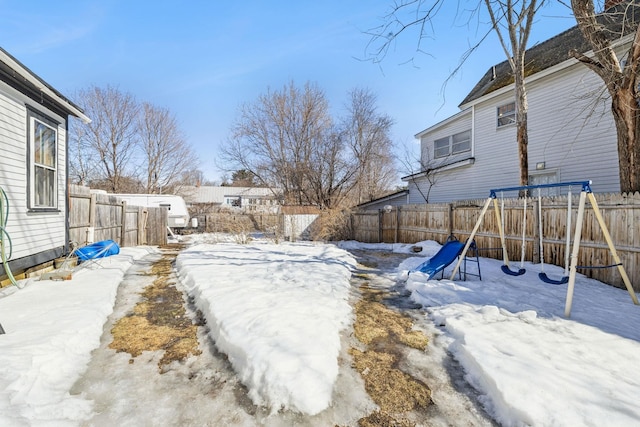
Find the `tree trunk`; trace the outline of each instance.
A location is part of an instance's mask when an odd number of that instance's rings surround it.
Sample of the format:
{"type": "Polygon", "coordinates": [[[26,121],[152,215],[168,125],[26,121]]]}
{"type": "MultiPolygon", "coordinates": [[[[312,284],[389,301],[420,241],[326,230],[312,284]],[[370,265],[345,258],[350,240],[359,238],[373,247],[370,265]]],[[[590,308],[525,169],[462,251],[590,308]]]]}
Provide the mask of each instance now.
{"type": "Polygon", "coordinates": [[[516,70],[515,77],[516,112],[517,134],[517,140],[519,157],[520,175],[520,186],[527,186],[529,181],[528,154],[528,110],[527,95],[524,80],[524,65],[522,65],[519,70],[516,70]]]}
{"type": "MultiPolygon", "coordinates": [[[[612,43],[607,37],[606,30],[597,20],[593,0],[571,0],[571,5],[579,27],[584,37],[590,44],[595,54],[592,58],[580,52],[572,51],[572,55],[602,78],[611,98],[611,109],[617,133],[617,145],[619,161],[620,192],[633,192],[640,191],[640,116],[637,96],[638,78],[638,70],[640,66],[640,37],[636,24],[634,40],[625,56],[624,68],[621,68],[620,59],[613,48],[612,43]]],[[[627,34],[633,34],[627,30],[627,34]]]]}
{"type": "Polygon", "coordinates": [[[639,148],[640,146],[637,142],[640,132],[640,114],[638,114],[638,108],[637,101],[633,93],[627,90],[619,90],[612,97],[612,112],[617,132],[619,165],[620,187],[621,192],[631,192],[640,191],[640,165],[637,163],[640,158],[639,148]]]}

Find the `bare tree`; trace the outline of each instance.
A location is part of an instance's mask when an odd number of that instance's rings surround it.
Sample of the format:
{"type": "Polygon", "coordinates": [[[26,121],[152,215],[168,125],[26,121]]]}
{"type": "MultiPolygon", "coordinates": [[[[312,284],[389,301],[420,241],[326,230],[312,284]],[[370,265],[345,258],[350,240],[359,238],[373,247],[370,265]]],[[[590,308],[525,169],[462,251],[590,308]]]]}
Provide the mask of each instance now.
{"type": "MultiPolygon", "coordinates": [[[[376,159],[376,156],[387,156],[390,150],[388,134],[390,119],[377,113],[374,105],[375,97],[368,91],[354,91],[350,105],[350,117],[343,121],[341,129],[334,125],[334,121],[329,112],[329,105],[323,92],[317,86],[307,83],[301,90],[291,82],[280,91],[269,90],[252,104],[246,104],[240,109],[238,118],[232,127],[231,136],[222,150],[222,156],[232,170],[243,169],[252,174],[259,183],[281,189],[286,202],[294,204],[310,204],[325,208],[339,207],[347,202],[360,178],[373,179],[373,173],[367,170],[380,166],[384,159],[376,159]]],[[[381,169],[386,171],[386,164],[381,169]]]]}
{"type": "MultiPolygon", "coordinates": [[[[521,185],[528,185],[528,140],[527,125],[528,107],[525,83],[525,53],[534,17],[537,11],[548,0],[483,0],[484,5],[490,17],[491,28],[497,35],[513,72],[516,110],[517,134],[521,185]]],[[[389,49],[397,37],[416,26],[419,30],[417,51],[423,51],[422,42],[431,37],[433,30],[432,25],[444,4],[444,0],[401,0],[394,3],[392,10],[384,19],[384,24],[370,32],[372,36],[370,47],[373,51],[374,61],[379,61],[387,55],[389,49]]],[[[487,35],[463,54],[461,62],[449,78],[459,71],[463,63],[487,35]]],[[[472,16],[481,10],[481,2],[469,2],[473,6],[470,10],[472,16]]]]}
{"type": "Polygon", "coordinates": [[[347,107],[347,116],[342,120],[341,137],[350,148],[357,163],[358,169],[355,179],[354,197],[356,203],[361,203],[375,199],[389,191],[397,175],[392,151],[393,145],[389,134],[394,121],[387,115],[379,113],[377,107],[377,100],[375,94],[368,89],[356,88],[349,93],[349,103],[347,107]]]}
{"type": "Polygon", "coordinates": [[[197,157],[185,140],[179,128],[175,118],[168,109],[154,106],[148,103],[143,103],[140,112],[137,130],[144,159],[145,181],[146,181],[145,192],[149,194],[168,192],[175,192],[175,187],[179,185],[184,176],[183,172],[198,162],[197,157]]]}
{"type": "Polygon", "coordinates": [[[429,203],[430,194],[433,188],[437,183],[440,177],[437,172],[439,168],[433,164],[429,150],[420,149],[420,153],[417,157],[414,152],[410,148],[405,145],[402,153],[402,157],[398,157],[398,160],[401,165],[406,176],[405,178],[413,184],[425,203],[429,203]],[[420,186],[420,179],[426,179],[428,186],[425,193],[420,186]],[[415,164],[419,165],[417,171],[415,164]]]}
{"type": "Polygon", "coordinates": [[[82,126],[86,126],[85,130],[78,130],[83,149],[89,147],[97,158],[98,172],[97,180],[103,182],[107,189],[116,192],[122,192],[131,177],[127,175],[127,170],[135,152],[138,141],[136,130],[136,119],[139,107],[133,95],[122,92],[110,86],[104,89],[95,86],[80,91],[77,96],[79,104],[83,106],[85,113],[92,118],[92,122],[82,126]]]}
{"type": "MultiPolygon", "coordinates": [[[[498,37],[514,76],[514,85],[516,112],[517,140],[519,156],[520,178],[520,185],[528,185],[528,105],[525,81],[525,55],[534,17],[538,7],[537,0],[483,0],[491,19],[492,26],[498,37]],[[505,35],[505,31],[508,36],[508,43],[505,35]]],[[[544,4],[544,0],[540,0],[540,4],[544,4]]]]}
{"type": "Polygon", "coordinates": [[[198,160],[190,145],[186,142],[175,118],[168,109],[156,107],[149,103],[138,103],[132,95],[109,86],[102,88],[94,86],[77,93],[77,102],[93,120],[89,125],[73,122],[70,129],[70,172],[74,181],[118,193],[126,192],[135,193],[141,192],[154,193],[163,191],[178,193],[182,185],[195,185],[203,182],[202,172],[197,169],[198,160]]]}
{"type": "Polygon", "coordinates": [[[579,28],[593,51],[593,56],[575,50],[571,51],[571,55],[595,72],[602,79],[611,98],[611,108],[617,132],[617,142],[619,165],[620,188],[622,192],[633,192],[640,191],[640,111],[638,107],[638,100],[640,96],[638,92],[639,82],[638,75],[640,68],[640,34],[637,29],[640,18],[640,6],[634,1],[606,1],[604,13],[596,14],[594,0],[571,0],[571,6],[579,28]],[[620,54],[618,47],[621,41],[629,43],[629,47],[620,54]]]}
{"type": "Polygon", "coordinates": [[[72,183],[80,185],[88,185],[91,180],[95,178],[99,166],[94,152],[87,137],[88,130],[86,126],[78,120],[71,120],[69,128],[69,175],[72,183]]]}
{"type": "Polygon", "coordinates": [[[266,94],[260,95],[255,103],[242,105],[239,116],[232,127],[230,138],[222,150],[222,156],[230,167],[229,171],[243,169],[249,172],[261,183],[268,186],[275,186],[281,189],[288,203],[299,204],[318,203],[318,195],[310,190],[311,170],[319,170],[319,165],[312,165],[313,153],[322,150],[330,139],[332,124],[327,101],[324,94],[318,87],[308,83],[301,90],[291,82],[280,91],[268,90],[266,94]]]}

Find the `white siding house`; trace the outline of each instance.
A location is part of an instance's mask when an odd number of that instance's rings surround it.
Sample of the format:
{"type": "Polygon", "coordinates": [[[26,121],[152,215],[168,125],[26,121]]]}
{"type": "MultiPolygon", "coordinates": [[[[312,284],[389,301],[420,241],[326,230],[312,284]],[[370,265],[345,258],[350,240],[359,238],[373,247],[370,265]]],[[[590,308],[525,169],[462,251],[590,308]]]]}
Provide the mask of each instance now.
{"type": "MultiPolygon", "coordinates": [[[[2,237],[6,258],[11,255],[9,266],[13,272],[19,272],[52,260],[68,252],[67,159],[67,133],[69,116],[74,116],[90,122],[83,112],[0,47],[0,189],[0,196],[4,193],[9,204],[2,213],[7,219],[2,237]]],[[[7,276],[4,267],[0,264],[0,280],[7,276]]]]}
{"type": "MultiPolygon", "coordinates": [[[[528,69],[532,70],[526,79],[528,102],[528,155],[530,184],[554,182],[592,180],[594,192],[620,192],[616,131],[608,99],[602,80],[585,66],[568,57],[569,50],[574,47],[588,54],[585,42],[576,26],[567,31],[528,50],[526,58],[528,69]]],[[[515,123],[514,90],[509,66],[506,61],[489,69],[460,106],[459,113],[416,134],[421,143],[421,172],[403,178],[410,190],[409,203],[444,202],[465,199],[487,198],[490,189],[519,185],[519,162],[515,123]]],[[[631,39],[627,37],[620,39],[620,46],[630,43],[631,39]]]]}
{"type": "Polygon", "coordinates": [[[211,207],[228,208],[237,208],[249,212],[276,213],[280,205],[277,195],[278,191],[272,188],[256,187],[209,186],[202,186],[192,187],[188,186],[181,189],[185,200],[189,206],[194,207],[200,205],[210,205],[211,207]]]}

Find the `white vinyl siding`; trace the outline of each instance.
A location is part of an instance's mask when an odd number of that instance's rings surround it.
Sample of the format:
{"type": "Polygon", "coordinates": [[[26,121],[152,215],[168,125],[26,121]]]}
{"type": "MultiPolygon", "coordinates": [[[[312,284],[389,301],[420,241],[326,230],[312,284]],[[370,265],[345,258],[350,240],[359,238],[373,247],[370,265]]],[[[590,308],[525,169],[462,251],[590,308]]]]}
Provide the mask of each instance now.
{"type": "Polygon", "coordinates": [[[6,193],[9,200],[9,214],[6,228],[11,237],[13,247],[12,259],[21,258],[64,246],[66,242],[65,195],[65,140],[66,136],[64,119],[37,105],[33,105],[44,115],[49,116],[62,124],[56,126],[58,149],[55,192],[57,208],[54,212],[29,212],[28,172],[29,168],[27,131],[28,115],[26,105],[32,105],[31,101],[12,88],[0,81],[0,163],[0,185],[6,193]]]}
{"type": "MultiPolygon", "coordinates": [[[[603,94],[601,79],[579,63],[528,83],[528,152],[529,174],[555,174],[557,181],[573,181],[592,180],[594,192],[619,192],[618,163],[615,126],[610,111],[610,99],[595,99],[596,94],[603,94]],[[538,162],[545,162],[545,169],[536,171],[535,167],[538,162]]],[[[502,94],[487,98],[473,105],[474,113],[472,144],[474,164],[441,172],[429,178],[420,178],[415,181],[407,180],[410,191],[410,203],[425,203],[416,185],[424,195],[429,190],[429,202],[446,202],[456,200],[487,198],[491,188],[519,185],[519,159],[515,125],[496,128],[496,106],[507,105],[513,98],[513,92],[507,91],[502,94]]],[[[439,128],[421,135],[423,149],[433,145],[433,140],[445,137],[439,128]]]]}

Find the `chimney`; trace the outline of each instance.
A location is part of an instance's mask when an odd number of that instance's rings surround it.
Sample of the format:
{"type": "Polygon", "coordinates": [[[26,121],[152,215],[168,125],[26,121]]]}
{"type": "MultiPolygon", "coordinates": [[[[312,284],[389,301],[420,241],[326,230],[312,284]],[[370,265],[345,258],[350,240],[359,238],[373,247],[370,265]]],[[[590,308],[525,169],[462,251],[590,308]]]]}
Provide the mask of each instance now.
{"type": "Polygon", "coordinates": [[[604,9],[604,11],[606,11],[615,6],[621,3],[626,0],[605,0],[604,9]]]}

